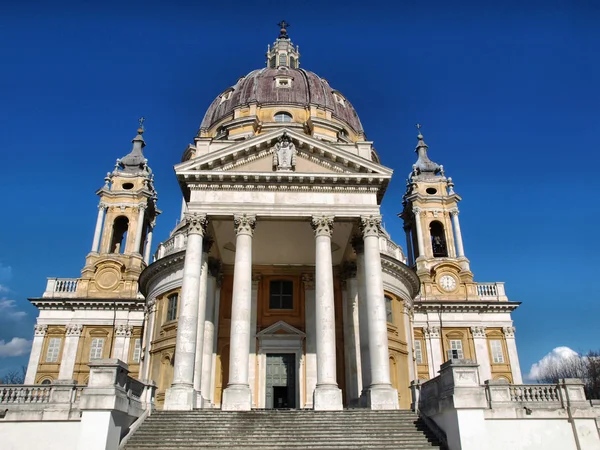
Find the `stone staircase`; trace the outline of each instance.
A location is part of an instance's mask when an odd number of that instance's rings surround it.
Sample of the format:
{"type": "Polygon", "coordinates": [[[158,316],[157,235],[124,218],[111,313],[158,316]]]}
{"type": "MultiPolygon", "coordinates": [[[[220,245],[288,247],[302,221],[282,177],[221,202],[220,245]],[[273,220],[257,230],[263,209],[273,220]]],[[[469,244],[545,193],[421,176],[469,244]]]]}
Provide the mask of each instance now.
{"type": "Polygon", "coordinates": [[[381,449],[408,450],[441,448],[435,437],[413,411],[375,411],[359,409],[351,409],[337,412],[317,412],[310,410],[257,410],[249,412],[228,412],[217,410],[198,410],[189,412],[155,411],[133,434],[125,446],[125,450],[178,449],[258,449],[262,450],[281,449],[381,449]]]}

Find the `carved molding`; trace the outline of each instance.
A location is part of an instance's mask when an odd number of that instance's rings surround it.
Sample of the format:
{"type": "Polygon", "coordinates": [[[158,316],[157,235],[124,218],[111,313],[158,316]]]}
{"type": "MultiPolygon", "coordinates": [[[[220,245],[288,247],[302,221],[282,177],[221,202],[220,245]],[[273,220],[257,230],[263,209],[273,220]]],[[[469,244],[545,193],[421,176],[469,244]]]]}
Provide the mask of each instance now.
{"type": "Polygon", "coordinates": [[[83,326],[79,324],[68,324],[66,328],[66,336],[77,336],[77,337],[81,336],[83,326]]]}
{"type": "Polygon", "coordinates": [[[206,229],[208,224],[208,220],[206,214],[190,213],[185,213],[185,219],[188,225],[187,234],[199,234],[203,236],[205,235],[206,229]]]}
{"type": "Polygon", "coordinates": [[[331,237],[333,230],[334,216],[313,216],[311,221],[311,225],[315,233],[315,237],[320,236],[326,236],[331,237]]]}
{"type": "Polygon", "coordinates": [[[427,338],[440,338],[440,331],[441,331],[439,326],[424,326],[423,329],[424,336],[427,338]]]}
{"type": "Polygon", "coordinates": [[[508,327],[503,327],[502,329],[504,334],[506,338],[514,338],[515,336],[515,334],[516,328],[512,326],[508,327]]]}
{"type": "Polygon", "coordinates": [[[34,336],[45,336],[47,332],[48,326],[49,325],[41,324],[35,324],[34,327],[34,336]]]}
{"type": "Polygon", "coordinates": [[[115,335],[118,337],[130,337],[133,331],[133,326],[128,324],[120,324],[115,327],[115,335]]]}
{"type": "Polygon", "coordinates": [[[381,224],[381,215],[371,215],[369,216],[361,216],[360,221],[360,227],[363,238],[370,236],[374,236],[379,237],[380,230],[381,224]]]}
{"type": "Polygon", "coordinates": [[[253,235],[256,224],[256,215],[246,214],[234,214],[234,228],[237,235],[242,234],[247,234],[251,236],[253,235]]]}
{"type": "Polygon", "coordinates": [[[471,333],[472,331],[473,338],[486,338],[486,327],[482,326],[472,326],[471,329],[471,333]]]}

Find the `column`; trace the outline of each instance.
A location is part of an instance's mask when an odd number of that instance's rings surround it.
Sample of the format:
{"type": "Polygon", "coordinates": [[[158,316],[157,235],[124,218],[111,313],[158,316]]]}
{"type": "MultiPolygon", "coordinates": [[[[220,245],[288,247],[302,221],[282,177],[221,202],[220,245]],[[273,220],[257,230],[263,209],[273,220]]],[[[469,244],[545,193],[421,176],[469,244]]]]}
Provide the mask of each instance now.
{"type": "Polygon", "coordinates": [[[486,327],[482,326],[472,326],[471,331],[474,342],[476,360],[478,364],[478,369],[480,381],[480,385],[486,381],[492,379],[491,368],[486,333],[486,327]]]}
{"type": "Polygon", "coordinates": [[[142,366],[139,372],[142,374],[141,379],[146,380],[150,380],[150,355],[153,332],[155,324],[156,308],[156,299],[153,298],[147,302],[146,311],[146,317],[145,332],[143,338],[142,349],[143,353],[142,366]]]}
{"type": "Polygon", "coordinates": [[[426,341],[428,356],[428,362],[430,379],[434,378],[437,374],[444,359],[443,360],[441,349],[440,335],[441,331],[439,326],[425,326],[423,330],[426,341]]]}
{"type": "Polygon", "coordinates": [[[457,208],[450,210],[452,218],[455,235],[457,250],[458,257],[464,257],[464,250],[461,231],[458,216],[459,212],[457,208]]]}
{"type": "Polygon", "coordinates": [[[115,326],[114,333],[115,335],[113,348],[111,358],[121,359],[120,360],[126,363],[128,362],[128,358],[130,339],[133,330],[133,326],[126,324],[119,324],[115,326]]]}
{"type": "Polygon", "coordinates": [[[105,214],[106,209],[106,205],[101,202],[98,207],[98,214],[95,229],[92,247],[91,251],[96,253],[99,251],[99,247],[102,229],[103,222],[105,214]]]}
{"type": "Polygon", "coordinates": [[[513,384],[521,384],[523,383],[519,360],[516,344],[515,337],[515,327],[509,326],[511,327],[503,327],[503,332],[505,337],[508,353],[509,360],[513,379],[513,384]]]}
{"type": "Polygon", "coordinates": [[[220,272],[216,274],[215,280],[216,284],[215,284],[214,321],[213,320],[214,328],[214,341],[212,351],[212,362],[211,362],[213,369],[211,373],[210,398],[214,401],[214,394],[217,374],[216,373],[216,364],[219,329],[220,296],[221,292],[222,275],[220,272]]]}
{"type": "Polygon", "coordinates": [[[204,335],[202,359],[201,391],[204,399],[209,405],[213,405],[214,391],[211,386],[212,381],[213,361],[213,350],[215,338],[214,316],[215,304],[215,299],[216,281],[213,266],[214,261],[210,259],[208,265],[208,270],[206,302],[206,310],[204,326],[204,335]]]}
{"type": "Polygon", "coordinates": [[[234,225],[236,233],[236,251],[234,265],[230,343],[229,383],[223,393],[222,410],[228,410],[233,411],[237,410],[246,411],[251,409],[252,401],[252,395],[249,385],[248,372],[251,318],[252,272],[252,239],[256,222],[256,215],[239,214],[234,216],[234,225]]]}
{"type": "Polygon", "coordinates": [[[66,335],[63,348],[61,361],[58,376],[59,380],[73,380],[73,374],[77,353],[77,349],[83,326],[78,324],[69,324],[66,328],[66,335]]]}
{"type": "Polygon", "coordinates": [[[152,242],[153,232],[153,226],[151,225],[148,230],[144,254],[144,260],[147,265],[151,264],[150,263],[151,255],[152,242]]]}
{"type": "Polygon", "coordinates": [[[139,207],[138,219],[133,251],[132,253],[140,253],[141,241],[143,232],[144,224],[144,220],[146,205],[141,205],[140,203],[139,207]]]}
{"type": "Polygon", "coordinates": [[[44,337],[46,336],[48,325],[36,324],[34,327],[34,337],[30,354],[27,370],[24,381],[25,386],[35,384],[35,380],[43,347],[44,337]]]}
{"type": "Polygon", "coordinates": [[[191,410],[202,405],[196,405],[196,397],[193,385],[193,378],[195,365],[196,343],[196,337],[198,330],[199,291],[202,254],[202,244],[207,224],[207,219],[205,214],[190,213],[186,215],[188,237],[183,272],[183,278],[181,296],[181,301],[176,340],[176,355],[174,365],[174,374],[172,386],[166,390],[164,410],[191,410]]]}
{"type": "Polygon", "coordinates": [[[358,406],[360,395],[362,391],[362,386],[360,356],[359,319],[358,308],[358,284],[356,276],[356,263],[347,263],[344,267],[343,275],[344,277],[344,288],[342,293],[343,311],[344,349],[345,360],[346,392],[347,404],[350,406],[358,406]]]}
{"type": "Polygon", "coordinates": [[[404,319],[404,324],[406,335],[406,339],[408,351],[409,373],[409,380],[417,380],[417,369],[414,354],[414,342],[412,316],[413,312],[412,307],[410,307],[405,303],[403,310],[404,319]]]}
{"type": "Polygon", "coordinates": [[[411,231],[410,227],[404,227],[405,235],[406,233],[407,251],[407,261],[409,266],[412,266],[414,263],[414,256],[412,248],[412,240],[411,231]]]}
{"type": "Polygon", "coordinates": [[[257,407],[256,376],[256,356],[257,350],[256,346],[257,318],[258,289],[260,284],[261,279],[261,275],[253,275],[252,280],[251,307],[250,340],[249,347],[249,383],[252,394],[252,406],[257,407]]]}
{"type": "Polygon", "coordinates": [[[362,237],[358,236],[352,239],[352,243],[356,256],[357,278],[358,309],[359,321],[360,361],[362,388],[360,402],[361,406],[366,406],[367,402],[366,397],[366,392],[371,383],[371,375],[368,330],[367,303],[366,299],[365,280],[364,243],[362,237]]]}
{"type": "Polygon", "coordinates": [[[208,301],[208,255],[213,244],[213,240],[210,236],[206,235],[203,240],[203,249],[201,261],[201,268],[198,299],[199,297],[199,302],[196,341],[196,347],[194,377],[194,387],[197,397],[197,402],[204,403],[207,398],[208,392],[202,394],[205,397],[201,397],[202,389],[202,383],[204,356],[204,344],[206,321],[206,312],[208,301]]]}
{"type": "Polygon", "coordinates": [[[364,259],[365,287],[367,303],[367,313],[369,348],[371,372],[371,382],[367,394],[367,407],[378,410],[399,408],[397,390],[392,387],[390,379],[389,352],[387,330],[387,321],[379,244],[379,236],[381,221],[381,216],[361,216],[361,230],[363,235],[364,249],[364,259]]]}
{"type": "Polygon", "coordinates": [[[315,298],[315,283],[313,274],[303,274],[302,279],[304,288],[305,308],[305,332],[306,330],[305,347],[306,400],[305,408],[313,408],[313,398],[317,380],[316,330],[316,324],[315,313],[316,309],[315,298]]]}
{"type": "Polygon", "coordinates": [[[343,410],[342,393],[337,384],[336,373],[336,347],[333,272],[331,248],[331,238],[333,230],[333,216],[316,216],[311,218],[316,240],[315,277],[315,301],[317,368],[317,382],[313,399],[313,410],[343,410]]]}
{"type": "Polygon", "coordinates": [[[424,244],[422,227],[420,215],[422,209],[418,207],[413,207],[413,209],[415,220],[418,248],[419,258],[425,257],[425,249],[424,244]]]}

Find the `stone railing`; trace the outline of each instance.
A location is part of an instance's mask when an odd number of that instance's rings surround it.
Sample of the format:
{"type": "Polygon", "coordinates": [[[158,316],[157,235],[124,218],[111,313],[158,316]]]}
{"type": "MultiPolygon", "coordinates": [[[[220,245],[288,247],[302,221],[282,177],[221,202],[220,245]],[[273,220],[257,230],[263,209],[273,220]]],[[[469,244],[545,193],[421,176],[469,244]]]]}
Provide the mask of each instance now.
{"type": "Polygon", "coordinates": [[[492,283],[477,283],[477,292],[481,300],[489,300],[506,301],[508,300],[505,293],[504,282],[494,282],[492,283]]]}
{"type": "Polygon", "coordinates": [[[78,404],[85,386],[81,386],[69,381],[52,384],[34,385],[0,385],[0,411],[4,410],[7,420],[79,420],[78,404]]]}
{"type": "Polygon", "coordinates": [[[175,253],[185,250],[187,242],[187,236],[184,232],[175,234],[165,241],[159,244],[157,249],[154,255],[153,261],[156,261],[169,255],[175,253]]]}
{"type": "Polygon", "coordinates": [[[385,236],[380,235],[379,240],[379,244],[380,252],[393,258],[406,264],[406,259],[402,250],[401,247],[396,244],[385,236]]]}
{"type": "MultiPolygon", "coordinates": [[[[510,397],[511,401],[518,402],[561,402],[560,394],[558,385],[510,385],[509,387],[510,397]]],[[[489,391],[489,384],[488,389],[489,391]]]]}
{"type": "Polygon", "coordinates": [[[44,298],[71,298],[76,297],[76,292],[79,280],[78,278],[48,278],[47,283],[46,289],[43,295],[44,298]]]}

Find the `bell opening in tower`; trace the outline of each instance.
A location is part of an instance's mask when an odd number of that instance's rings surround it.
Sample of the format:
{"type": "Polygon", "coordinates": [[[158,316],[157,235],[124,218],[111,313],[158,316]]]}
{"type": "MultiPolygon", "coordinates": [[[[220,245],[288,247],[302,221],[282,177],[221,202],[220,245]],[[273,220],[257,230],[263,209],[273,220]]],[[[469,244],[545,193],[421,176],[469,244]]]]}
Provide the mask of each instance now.
{"type": "Polygon", "coordinates": [[[444,228],[442,223],[438,221],[433,221],[430,225],[431,244],[434,257],[447,257],[448,255],[446,242],[444,228]]]}

